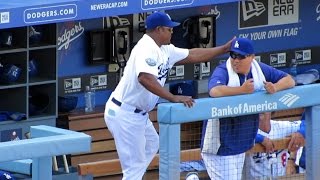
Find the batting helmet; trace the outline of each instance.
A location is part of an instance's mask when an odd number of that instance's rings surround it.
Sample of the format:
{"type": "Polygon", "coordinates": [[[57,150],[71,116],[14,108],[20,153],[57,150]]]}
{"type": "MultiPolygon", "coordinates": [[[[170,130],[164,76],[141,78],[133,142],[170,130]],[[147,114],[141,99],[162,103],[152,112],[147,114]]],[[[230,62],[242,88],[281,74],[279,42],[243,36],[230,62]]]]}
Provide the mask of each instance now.
{"type": "Polygon", "coordinates": [[[42,37],[42,32],[38,30],[40,28],[38,27],[30,26],[29,31],[29,43],[32,44],[36,44],[40,42],[42,37]]]}
{"type": "Polygon", "coordinates": [[[22,69],[19,67],[13,64],[6,64],[1,67],[0,68],[0,82],[7,83],[9,83],[14,82],[18,80],[21,74],[22,69]]]}
{"type": "Polygon", "coordinates": [[[29,75],[30,76],[32,77],[37,75],[38,73],[38,65],[35,59],[31,59],[30,61],[29,59],[29,65],[28,69],[29,75]]]}
{"type": "Polygon", "coordinates": [[[78,97],[76,96],[59,96],[58,99],[58,108],[59,112],[69,112],[73,110],[77,107],[78,99],[78,97]]]}

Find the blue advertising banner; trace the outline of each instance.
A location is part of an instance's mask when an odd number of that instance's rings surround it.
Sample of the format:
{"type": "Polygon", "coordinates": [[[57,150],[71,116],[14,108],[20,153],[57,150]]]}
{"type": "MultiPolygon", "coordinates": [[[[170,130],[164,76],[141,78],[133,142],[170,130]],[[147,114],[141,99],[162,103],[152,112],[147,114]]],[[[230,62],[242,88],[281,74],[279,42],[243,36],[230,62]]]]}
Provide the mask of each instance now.
{"type": "Polygon", "coordinates": [[[311,46],[315,46],[319,45],[318,33],[320,32],[320,2],[317,0],[311,0],[306,3],[301,0],[248,0],[235,3],[224,4],[216,6],[220,16],[217,20],[217,44],[221,44],[227,41],[233,36],[243,37],[248,38],[254,41],[256,52],[260,53],[265,52],[311,46]]]}
{"type": "Polygon", "coordinates": [[[224,98],[204,98],[198,99],[192,108],[186,108],[181,102],[180,104],[166,103],[160,104],[158,108],[158,122],[166,124],[177,124],[191,122],[197,119],[220,118],[252,114],[256,114],[262,112],[280,111],[281,110],[298,108],[302,107],[318,105],[320,101],[320,95],[315,89],[319,88],[319,84],[309,84],[311,85],[299,86],[272,94],[269,94],[265,91],[261,91],[250,94],[222,97],[224,98]],[[185,118],[178,118],[182,116],[185,118]]]}
{"type": "Polygon", "coordinates": [[[101,72],[106,72],[106,66],[90,66],[89,64],[87,48],[87,32],[94,29],[103,29],[103,21],[102,17],[97,19],[86,20],[80,21],[70,21],[57,24],[57,40],[58,64],[59,68],[58,69],[58,77],[67,76],[87,74],[88,72],[92,73],[101,72]]]}
{"type": "Polygon", "coordinates": [[[28,1],[28,3],[23,0],[13,0],[9,1],[0,1],[0,29],[13,27],[17,27],[30,25],[51,23],[62,22],[72,20],[79,20],[110,16],[128,14],[158,10],[174,9],[179,8],[201,6],[205,5],[232,2],[237,0],[203,0],[199,1],[193,0],[120,0],[68,0],[56,0],[52,1],[42,0],[28,1]]]}

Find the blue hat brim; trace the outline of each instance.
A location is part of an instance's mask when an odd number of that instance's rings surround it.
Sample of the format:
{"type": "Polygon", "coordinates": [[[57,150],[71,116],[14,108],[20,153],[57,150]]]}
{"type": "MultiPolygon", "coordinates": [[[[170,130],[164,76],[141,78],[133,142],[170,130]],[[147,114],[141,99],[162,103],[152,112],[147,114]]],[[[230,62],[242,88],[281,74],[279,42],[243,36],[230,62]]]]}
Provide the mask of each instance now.
{"type": "Polygon", "coordinates": [[[236,52],[237,53],[245,56],[249,54],[247,53],[246,53],[237,49],[232,49],[229,51],[236,52]]]}
{"type": "Polygon", "coordinates": [[[181,23],[172,21],[171,23],[166,25],[166,27],[173,27],[171,28],[181,25],[179,24],[181,23]]]}

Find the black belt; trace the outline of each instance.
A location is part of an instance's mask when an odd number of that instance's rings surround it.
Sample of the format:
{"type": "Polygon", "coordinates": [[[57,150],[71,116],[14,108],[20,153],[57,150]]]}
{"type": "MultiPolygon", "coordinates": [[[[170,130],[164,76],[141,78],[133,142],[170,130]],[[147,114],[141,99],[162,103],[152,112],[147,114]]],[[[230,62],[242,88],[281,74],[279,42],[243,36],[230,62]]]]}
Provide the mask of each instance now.
{"type": "MultiPolygon", "coordinates": [[[[121,107],[122,104],[123,103],[117,100],[113,97],[111,100],[112,102],[120,107],[121,107]]],[[[135,108],[134,113],[142,113],[140,112],[144,111],[137,108],[135,108]]],[[[143,113],[141,114],[144,115],[147,113],[145,112],[143,113]]]]}

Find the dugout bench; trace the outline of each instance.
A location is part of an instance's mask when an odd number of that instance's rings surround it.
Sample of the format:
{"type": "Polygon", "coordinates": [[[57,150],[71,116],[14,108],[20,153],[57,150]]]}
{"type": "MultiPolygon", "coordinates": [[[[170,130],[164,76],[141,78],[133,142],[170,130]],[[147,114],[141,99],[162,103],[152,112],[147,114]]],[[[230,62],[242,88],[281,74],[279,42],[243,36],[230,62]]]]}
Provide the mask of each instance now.
{"type": "MultiPolygon", "coordinates": [[[[120,179],[121,175],[121,169],[119,160],[117,156],[116,151],[112,137],[106,128],[103,118],[103,113],[98,113],[94,114],[81,116],[77,115],[69,115],[69,123],[71,128],[80,130],[80,131],[91,135],[93,140],[92,145],[92,151],[88,153],[71,155],[71,161],[73,165],[78,167],[78,171],[79,179],[84,180],[92,179],[94,177],[97,179],[120,179]],[[98,142],[102,141],[105,146],[109,145],[112,147],[101,147],[94,145],[98,140],[98,142]],[[70,122],[73,121],[84,121],[76,125],[70,122]],[[96,123],[96,127],[92,126],[96,123]],[[101,133],[96,133],[97,130],[101,133]],[[107,148],[110,151],[106,151],[107,148]]],[[[200,149],[199,150],[201,136],[202,122],[198,121],[199,122],[185,123],[181,125],[181,162],[196,160],[201,160],[200,149]]],[[[278,111],[272,114],[272,120],[300,120],[304,108],[293,109],[278,111]]],[[[149,166],[147,174],[150,173],[154,173],[153,177],[158,176],[159,160],[159,156],[158,153],[149,166]]],[[[283,149],[287,148],[289,142],[289,138],[282,138],[284,139],[275,140],[276,149],[283,149]]],[[[150,113],[150,117],[158,132],[157,111],[155,110],[150,113]]],[[[263,152],[264,148],[259,143],[250,150],[252,152],[263,152]]],[[[207,172],[200,172],[200,178],[208,178],[207,172]]],[[[290,178],[301,178],[303,178],[303,175],[295,175],[290,178]]],[[[186,173],[181,173],[181,179],[183,179],[186,173]]]]}

